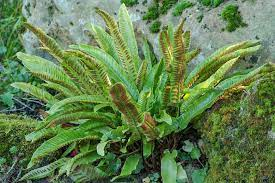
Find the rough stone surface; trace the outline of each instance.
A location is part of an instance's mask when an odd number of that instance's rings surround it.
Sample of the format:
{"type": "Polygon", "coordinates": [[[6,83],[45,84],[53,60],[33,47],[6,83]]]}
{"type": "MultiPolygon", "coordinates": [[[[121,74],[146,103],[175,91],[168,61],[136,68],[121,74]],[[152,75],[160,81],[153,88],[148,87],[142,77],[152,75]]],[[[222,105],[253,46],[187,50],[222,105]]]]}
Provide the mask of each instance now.
{"type": "MultiPolygon", "coordinates": [[[[249,39],[258,39],[262,40],[263,48],[256,57],[245,63],[246,68],[255,65],[260,65],[265,62],[275,60],[275,1],[263,0],[258,0],[253,2],[240,0],[234,1],[230,0],[216,8],[212,9],[202,8],[197,5],[183,12],[182,17],[174,17],[171,9],[167,15],[159,17],[163,25],[170,23],[177,25],[180,19],[187,17],[186,28],[192,31],[192,46],[201,48],[202,52],[193,64],[204,59],[204,58],[217,49],[228,44],[249,39]],[[227,25],[220,17],[223,7],[230,3],[237,4],[244,20],[248,25],[247,27],[238,29],[232,33],[221,30],[227,25]],[[203,13],[204,18],[199,24],[197,17],[203,13]]],[[[120,4],[120,0],[29,0],[23,0],[24,4],[23,9],[23,13],[27,21],[41,28],[60,42],[63,46],[74,43],[87,43],[91,42],[86,30],[85,26],[90,23],[104,25],[102,20],[95,12],[94,8],[97,7],[104,9],[113,15],[117,14],[120,4]]],[[[153,45],[158,45],[158,36],[149,32],[149,23],[141,19],[150,4],[153,0],[149,0],[147,5],[143,6],[141,2],[136,6],[129,8],[130,15],[136,28],[137,37],[140,39],[144,35],[150,40],[153,45]]],[[[32,33],[26,32],[23,36],[24,45],[27,52],[41,55],[43,53],[37,49],[38,42],[32,33]]],[[[197,0],[191,0],[189,1],[197,2],[197,0]]],[[[157,46],[155,51],[159,52],[157,46]]]]}

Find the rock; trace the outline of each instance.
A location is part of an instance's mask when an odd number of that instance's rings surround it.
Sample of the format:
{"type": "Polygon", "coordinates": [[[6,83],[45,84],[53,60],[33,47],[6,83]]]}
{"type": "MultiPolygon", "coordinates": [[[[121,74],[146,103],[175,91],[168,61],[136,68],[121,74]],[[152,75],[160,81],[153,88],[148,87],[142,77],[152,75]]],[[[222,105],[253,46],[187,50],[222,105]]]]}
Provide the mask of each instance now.
{"type": "MultiPolygon", "coordinates": [[[[260,65],[268,61],[275,60],[275,5],[275,1],[254,1],[256,2],[238,0],[236,1],[228,1],[216,8],[208,10],[200,7],[199,2],[195,6],[184,11],[181,17],[173,17],[171,8],[167,15],[160,16],[163,25],[170,23],[177,25],[181,18],[187,18],[186,29],[191,30],[193,39],[192,43],[192,47],[200,47],[203,51],[193,65],[202,60],[211,53],[217,49],[226,45],[237,42],[249,39],[262,39],[263,48],[258,55],[258,60],[246,64],[247,66],[256,65],[260,65]],[[245,22],[249,26],[237,30],[231,33],[221,30],[227,25],[220,17],[223,7],[230,3],[237,4],[245,22]],[[197,17],[203,14],[202,22],[198,22],[197,17]]],[[[23,0],[23,13],[27,21],[41,28],[56,39],[65,47],[70,44],[75,43],[88,43],[92,42],[84,26],[91,23],[100,25],[104,25],[103,21],[95,12],[94,7],[100,7],[116,17],[120,4],[120,0],[39,0],[23,0]]],[[[137,37],[141,40],[143,34],[149,39],[151,43],[155,45],[155,50],[158,54],[158,35],[149,33],[149,24],[142,20],[143,12],[147,11],[148,6],[154,1],[150,0],[147,4],[142,5],[141,0],[138,5],[128,8],[132,19],[136,28],[137,37]]],[[[24,47],[28,53],[39,54],[43,54],[43,52],[37,50],[38,42],[32,33],[26,32],[23,36],[24,47]]],[[[197,0],[189,0],[193,2],[197,2],[197,0]]]]}

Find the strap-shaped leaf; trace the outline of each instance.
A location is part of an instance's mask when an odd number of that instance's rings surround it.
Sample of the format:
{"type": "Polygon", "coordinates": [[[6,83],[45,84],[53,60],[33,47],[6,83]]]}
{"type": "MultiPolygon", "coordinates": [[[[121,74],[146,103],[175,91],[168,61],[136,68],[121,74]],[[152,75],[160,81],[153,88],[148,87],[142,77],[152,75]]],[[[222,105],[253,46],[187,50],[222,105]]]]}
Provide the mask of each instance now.
{"type": "Polygon", "coordinates": [[[72,122],[76,122],[80,120],[88,120],[90,119],[94,121],[101,121],[106,123],[106,125],[109,124],[107,125],[113,126],[112,121],[109,116],[108,113],[103,113],[87,111],[82,111],[78,112],[65,114],[62,114],[58,116],[54,116],[56,117],[46,126],[56,125],[61,123],[72,122]]]}
{"type": "Polygon", "coordinates": [[[171,83],[171,95],[172,103],[176,103],[179,101],[181,85],[183,81],[186,68],[185,57],[185,51],[184,44],[182,36],[183,30],[182,31],[184,22],[183,20],[179,25],[177,29],[174,33],[174,45],[173,54],[172,69],[170,81],[171,83]]]}
{"type": "Polygon", "coordinates": [[[185,62],[188,63],[192,61],[200,52],[202,50],[198,49],[195,49],[191,51],[186,53],[185,58],[185,62]]]}
{"type": "Polygon", "coordinates": [[[223,93],[223,90],[212,89],[214,90],[210,90],[203,93],[199,93],[195,96],[192,98],[190,98],[188,102],[192,104],[190,105],[186,105],[189,107],[181,107],[182,111],[183,110],[181,115],[177,118],[177,122],[181,130],[185,129],[191,120],[196,116],[200,114],[204,111],[212,106],[219,98],[223,93]]]}
{"type": "Polygon", "coordinates": [[[44,90],[32,85],[28,83],[20,82],[16,82],[10,85],[13,87],[19,89],[34,96],[39,99],[47,103],[55,103],[53,102],[57,101],[51,94],[44,90]]]}
{"type": "Polygon", "coordinates": [[[147,72],[147,62],[145,61],[143,61],[139,69],[139,70],[136,80],[136,84],[140,92],[142,90],[145,80],[145,79],[147,72]]]}
{"type": "Polygon", "coordinates": [[[32,170],[23,176],[20,180],[20,181],[27,180],[32,180],[44,178],[51,175],[56,169],[64,165],[69,159],[67,158],[62,158],[48,165],[32,170]]]}
{"type": "Polygon", "coordinates": [[[189,31],[185,31],[183,34],[184,43],[185,51],[186,52],[188,52],[190,48],[191,38],[191,32],[189,31]]]}
{"type": "Polygon", "coordinates": [[[69,104],[80,103],[100,103],[98,104],[105,103],[110,103],[104,98],[106,97],[95,95],[81,95],[79,96],[75,96],[67,98],[58,102],[53,105],[49,111],[50,114],[52,114],[58,111],[58,109],[62,108],[64,106],[69,104]]]}
{"type": "Polygon", "coordinates": [[[118,53],[117,54],[115,43],[111,36],[102,28],[98,26],[94,25],[90,25],[89,28],[93,34],[99,45],[102,49],[110,55],[120,64],[121,64],[121,62],[118,53]]]}
{"type": "Polygon", "coordinates": [[[65,87],[74,90],[72,91],[76,91],[78,90],[76,86],[69,76],[65,73],[63,69],[52,62],[49,61],[40,57],[27,54],[18,51],[17,55],[18,59],[22,60],[23,65],[34,74],[44,80],[49,81],[60,84],[65,87]]]}
{"type": "Polygon", "coordinates": [[[129,126],[134,130],[136,131],[138,126],[142,123],[140,111],[139,113],[137,106],[132,99],[128,97],[127,93],[124,87],[121,83],[117,83],[111,88],[110,93],[113,102],[121,113],[124,115],[127,121],[129,126]]]}
{"type": "Polygon", "coordinates": [[[98,139],[98,136],[95,134],[90,133],[92,132],[87,132],[83,130],[67,130],[69,131],[65,131],[46,141],[40,146],[39,146],[33,154],[30,163],[28,164],[28,168],[31,168],[38,159],[50,154],[51,153],[65,146],[78,141],[88,139],[98,139]]]}
{"type": "Polygon", "coordinates": [[[166,71],[169,72],[170,70],[170,65],[172,61],[173,57],[173,49],[172,44],[169,37],[168,33],[169,32],[165,30],[163,31],[159,34],[159,42],[162,53],[163,54],[166,68],[166,71]]]}
{"type": "Polygon", "coordinates": [[[121,178],[131,175],[134,170],[136,170],[136,169],[141,158],[139,154],[133,154],[135,155],[130,155],[126,160],[122,168],[120,175],[115,177],[111,180],[112,182],[117,179],[120,178],[121,178]]]}
{"type": "Polygon", "coordinates": [[[78,166],[79,166],[83,164],[89,164],[101,158],[101,156],[97,154],[95,150],[91,150],[86,152],[78,154],[74,157],[68,161],[65,167],[67,175],[70,175],[73,170],[78,166]]]}
{"type": "Polygon", "coordinates": [[[75,45],[70,47],[81,50],[94,58],[101,64],[105,67],[110,77],[116,81],[117,82],[122,82],[125,86],[127,90],[133,98],[133,99],[137,101],[138,95],[138,90],[136,86],[134,81],[132,79],[116,61],[109,55],[101,50],[98,49],[88,45],[75,45]]]}
{"type": "Polygon", "coordinates": [[[25,23],[24,26],[26,27],[36,35],[45,47],[49,49],[52,54],[53,52],[53,56],[60,57],[58,58],[63,58],[63,51],[54,39],[48,36],[39,28],[35,27],[32,25],[28,23],[25,23]]]}
{"type": "Polygon", "coordinates": [[[214,74],[205,81],[195,86],[194,89],[198,89],[203,88],[213,87],[217,84],[222,80],[224,76],[232,67],[239,59],[240,58],[235,58],[231,60],[222,65],[214,74]]]}
{"type": "Polygon", "coordinates": [[[138,48],[136,40],[133,26],[125,4],[122,4],[120,7],[118,17],[119,24],[119,28],[125,42],[133,60],[135,64],[135,70],[139,70],[138,69],[140,66],[140,62],[138,52],[138,48]]]}
{"type": "Polygon", "coordinates": [[[127,47],[127,45],[120,32],[117,24],[114,18],[111,16],[106,12],[100,9],[97,9],[96,12],[102,17],[106,24],[109,30],[111,35],[113,38],[115,42],[115,45],[117,49],[120,59],[122,62],[123,66],[127,71],[127,73],[133,77],[135,77],[137,73],[137,71],[135,68],[135,66],[133,58],[131,58],[131,55],[127,47]]]}
{"type": "Polygon", "coordinates": [[[204,61],[198,64],[191,72],[188,76],[184,82],[185,87],[186,86],[190,86],[197,80],[201,77],[205,75],[205,74],[209,76],[208,74],[213,74],[216,70],[211,69],[213,70],[211,72],[207,72],[211,67],[212,64],[219,61],[222,57],[224,58],[230,54],[236,52],[236,54],[234,54],[234,57],[231,57],[222,61],[221,65],[227,61],[228,61],[234,58],[241,57],[254,52],[259,49],[258,44],[259,46],[259,41],[246,41],[240,43],[229,46],[226,46],[220,49],[214,53],[204,61]],[[238,50],[242,50],[243,51],[238,51],[238,50]],[[250,50],[249,52],[246,50],[250,50]]]}

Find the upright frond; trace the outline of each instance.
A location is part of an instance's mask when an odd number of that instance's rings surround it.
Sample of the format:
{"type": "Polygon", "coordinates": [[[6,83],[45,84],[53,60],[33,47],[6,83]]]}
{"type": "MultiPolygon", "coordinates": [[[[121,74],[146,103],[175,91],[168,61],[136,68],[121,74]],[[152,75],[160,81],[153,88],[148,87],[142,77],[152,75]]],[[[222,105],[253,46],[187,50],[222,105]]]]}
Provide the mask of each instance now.
{"type": "Polygon", "coordinates": [[[133,59],[127,47],[127,45],[121,34],[119,30],[119,28],[114,18],[104,11],[99,9],[97,9],[96,12],[102,17],[106,24],[109,30],[111,35],[113,38],[115,42],[116,47],[120,58],[122,62],[124,68],[127,70],[128,74],[135,78],[135,77],[137,73],[133,59]]]}
{"type": "Polygon", "coordinates": [[[135,65],[135,69],[138,70],[141,63],[140,62],[140,61],[138,53],[138,48],[134,31],[133,25],[127,10],[126,6],[123,4],[122,4],[119,10],[118,18],[119,24],[119,29],[127,46],[128,49],[129,47],[129,51],[131,55],[132,61],[133,61],[135,65]]]}
{"type": "Polygon", "coordinates": [[[174,33],[174,41],[173,60],[172,64],[171,81],[172,92],[171,90],[172,97],[172,101],[173,103],[177,103],[179,99],[179,96],[182,82],[183,82],[184,77],[184,73],[186,69],[185,56],[185,51],[183,38],[182,37],[184,20],[179,25],[177,29],[174,33]]]}

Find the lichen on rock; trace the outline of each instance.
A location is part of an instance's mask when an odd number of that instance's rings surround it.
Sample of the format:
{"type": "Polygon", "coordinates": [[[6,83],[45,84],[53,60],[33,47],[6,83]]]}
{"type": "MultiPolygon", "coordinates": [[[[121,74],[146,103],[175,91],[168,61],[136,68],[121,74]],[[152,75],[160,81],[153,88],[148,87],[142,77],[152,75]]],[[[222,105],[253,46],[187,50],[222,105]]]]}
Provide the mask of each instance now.
{"type": "Polygon", "coordinates": [[[244,93],[240,93],[216,104],[200,121],[203,124],[200,130],[202,133],[202,138],[204,139],[206,152],[209,160],[209,168],[207,182],[211,183],[216,182],[275,182],[275,158],[274,154],[275,146],[275,141],[270,135],[272,127],[272,123],[274,123],[275,99],[274,93],[275,89],[274,83],[275,79],[274,77],[267,80],[260,81],[255,84],[248,90],[244,93]]]}

